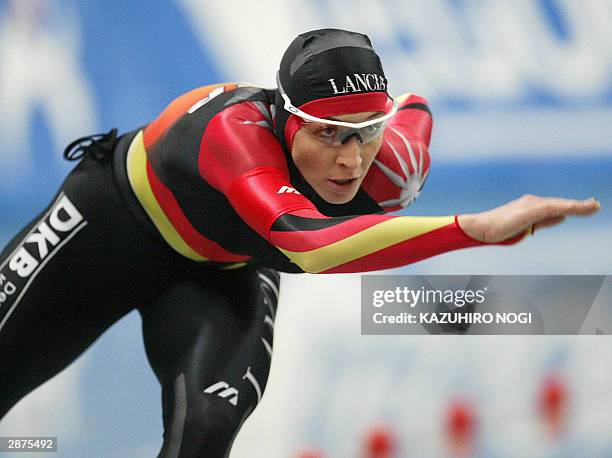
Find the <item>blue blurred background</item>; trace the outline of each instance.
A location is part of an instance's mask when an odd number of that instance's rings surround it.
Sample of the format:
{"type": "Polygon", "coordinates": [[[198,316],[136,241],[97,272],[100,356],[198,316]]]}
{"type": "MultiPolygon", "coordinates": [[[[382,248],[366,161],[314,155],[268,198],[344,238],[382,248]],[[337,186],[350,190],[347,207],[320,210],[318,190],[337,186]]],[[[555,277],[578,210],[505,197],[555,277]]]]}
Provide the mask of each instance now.
{"type": "MultiPolygon", "coordinates": [[[[583,198],[596,196],[604,208],[595,218],[571,220],[512,249],[492,248],[447,254],[397,271],[401,273],[611,274],[612,250],[611,211],[612,197],[612,0],[525,0],[331,1],[219,1],[190,0],[154,1],[0,0],[0,241],[3,245],[47,204],[72,165],[61,160],[62,148],[75,138],[117,127],[123,132],[150,121],[176,96],[194,87],[221,81],[250,81],[273,88],[275,71],[287,43],[304,30],[333,26],[367,32],[382,57],[392,93],[415,92],[428,98],[436,121],[431,148],[432,168],[425,190],[406,214],[448,214],[481,211],[527,193],[583,198]]],[[[77,363],[22,402],[0,424],[0,435],[60,435],[60,456],[154,456],[161,443],[160,391],[143,353],[138,315],[131,314],[111,329],[77,363]]],[[[349,456],[358,442],[346,429],[329,440],[328,433],[342,421],[332,406],[326,418],[318,418],[310,400],[319,399],[322,393],[296,382],[308,360],[315,387],[330,378],[334,364],[344,357],[307,346],[313,335],[353,354],[351,370],[368,370],[368,352],[356,354],[354,347],[365,345],[358,335],[358,276],[335,276],[333,291],[325,288],[330,280],[286,275],[277,331],[277,355],[266,399],[240,435],[232,456],[286,456],[312,443],[335,456],[349,456]],[[306,286],[320,288],[316,305],[301,302],[306,286]],[[294,390],[302,390],[299,416],[288,422],[287,415],[296,415],[294,390]],[[311,323],[308,334],[292,327],[294,323],[311,323]]],[[[419,378],[432,397],[439,367],[448,367],[448,355],[438,343],[392,338],[364,340],[387,355],[386,368],[403,367],[388,350],[402,348],[418,353],[427,350],[437,364],[412,366],[410,378],[419,378]]],[[[557,361],[559,352],[572,353],[576,340],[536,340],[532,346],[557,361]]],[[[602,356],[612,345],[608,337],[601,337],[567,360],[568,372],[591,353],[602,356]]],[[[492,371],[502,356],[484,355],[477,362],[466,355],[461,370],[473,373],[492,371]]],[[[490,442],[476,453],[485,456],[491,450],[513,450],[511,442],[490,442]]],[[[472,341],[452,340],[461,356],[480,347],[472,341]]],[[[410,423],[410,414],[387,408],[396,424],[410,423]]],[[[533,380],[546,365],[529,360],[533,380]]],[[[552,445],[533,456],[559,456],[552,445]]],[[[364,424],[378,416],[363,406],[364,424]]],[[[491,396],[503,395],[500,384],[491,383],[491,396]]],[[[511,344],[529,355],[524,339],[511,344]]],[[[422,450],[423,456],[439,456],[440,449],[422,450]]],[[[608,390],[603,397],[612,412],[612,396],[608,390]]],[[[612,445],[596,434],[604,451],[612,445]]],[[[600,428],[612,430],[610,417],[600,428]]],[[[438,388],[439,397],[448,392],[446,385],[438,388]]],[[[448,379],[458,376],[447,368],[448,379]]]]}

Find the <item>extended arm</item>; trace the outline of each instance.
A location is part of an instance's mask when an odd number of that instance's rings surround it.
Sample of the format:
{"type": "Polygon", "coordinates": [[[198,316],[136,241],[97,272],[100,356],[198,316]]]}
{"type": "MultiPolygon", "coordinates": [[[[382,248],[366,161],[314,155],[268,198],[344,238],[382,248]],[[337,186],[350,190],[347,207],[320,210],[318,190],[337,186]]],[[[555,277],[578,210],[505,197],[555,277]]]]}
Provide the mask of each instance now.
{"type": "Polygon", "coordinates": [[[273,134],[265,125],[261,110],[251,102],[227,108],[212,119],[202,140],[200,162],[200,174],[214,187],[224,193],[236,211],[247,224],[305,271],[316,273],[358,272],[385,269],[404,265],[448,251],[483,244],[466,235],[458,225],[455,216],[431,217],[391,216],[378,214],[341,217],[328,217],[320,213],[310,201],[293,189],[288,176],[284,153],[273,134]]]}

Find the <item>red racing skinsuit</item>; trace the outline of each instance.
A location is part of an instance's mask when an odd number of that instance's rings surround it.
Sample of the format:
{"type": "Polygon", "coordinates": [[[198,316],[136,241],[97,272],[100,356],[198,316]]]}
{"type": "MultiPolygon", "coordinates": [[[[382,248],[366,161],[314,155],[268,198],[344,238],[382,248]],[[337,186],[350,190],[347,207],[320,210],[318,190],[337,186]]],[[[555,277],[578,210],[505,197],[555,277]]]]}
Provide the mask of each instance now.
{"type": "MultiPolygon", "coordinates": [[[[0,251],[0,342],[0,420],[24,396],[68,366],[116,321],[137,308],[140,314],[147,357],[162,388],[164,439],[159,457],[225,457],[241,425],[263,396],[270,367],[281,271],[323,273],[358,272],[397,267],[447,251],[481,244],[462,232],[454,216],[434,217],[391,216],[384,213],[403,208],[417,195],[428,173],[431,115],[423,99],[414,95],[400,97],[400,108],[384,132],[382,146],[354,198],[346,204],[328,204],[304,181],[273,129],[275,91],[229,84],[200,87],[174,100],[153,123],[117,138],[115,129],[100,138],[86,137],[73,143],[84,156],[67,177],[54,201],[0,251]]],[[[286,131],[295,128],[288,119],[286,131]]]]}
{"type": "MultiPolygon", "coordinates": [[[[273,131],[275,91],[229,83],[198,88],[175,99],[157,119],[143,129],[130,133],[117,162],[118,174],[126,192],[133,193],[142,207],[141,216],[176,251],[187,258],[227,269],[255,263],[286,272],[335,273],[360,272],[398,267],[448,251],[483,244],[466,235],[458,225],[456,216],[427,217],[411,216],[392,216],[384,213],[401,209],[416,197],[429,171],[430,161],[428,150],[431,134],[432,120],[425,99],[409,94],[399,98],[399,110],[385,129],[382,145],[356,196],[347,204],[328,204],[315,194],[300,176],[273,131]]],[[[517,242],[519,236],[504,243],[517,242]]]]}

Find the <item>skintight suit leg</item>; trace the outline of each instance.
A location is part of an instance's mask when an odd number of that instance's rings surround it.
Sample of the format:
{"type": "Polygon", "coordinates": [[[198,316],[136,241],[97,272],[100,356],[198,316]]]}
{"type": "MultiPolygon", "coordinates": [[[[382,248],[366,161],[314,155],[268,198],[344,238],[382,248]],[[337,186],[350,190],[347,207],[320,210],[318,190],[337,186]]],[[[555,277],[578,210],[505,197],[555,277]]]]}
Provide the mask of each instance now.
{"type": "Polygon", "coordinates": [[[127,210],[119,194],[110,165],[86,156],[69,175],[58,194],[47,208],[6,246],[0,254],[0,382],[0,420],[24,396],[65,368],[89,347],[103,332],[137,305],[149,302],[167,289],[174,281],[175,262],[168,261],[178,257],[140,228],[127,210]]]}
{"type": "Polygon", "coordinates": [[[264,268],[246,267],[238,270],[198,272],[179,282],[148,306],[141,309],[146,350],[151,364],[161,384],[164,419],[164,443],[159,457],[226,457],[240,426],[257,405],[264,391],[270,367],[274,319],[278,297],[279,277],[277,272],[264,268]]]}
{"type": "Polygon", "coordinates": [[[50,205],[5,247],[0,256],[0,420],[24,396],[65,368],[88,348],[111,325],[136,307],[142,315],[144,336],[149,359],[162,386],[164,441],[160,457],[224,457],[239,427],[261,398],[267,379],[272,348],[273,323],[278,295],[279,276],[275,271],[258,267],[246,267],[235,270],[214,270],[185,259],[156,239],[134,219],[118,190],[110,162],[86,155],[65,181],[50,205]]]}

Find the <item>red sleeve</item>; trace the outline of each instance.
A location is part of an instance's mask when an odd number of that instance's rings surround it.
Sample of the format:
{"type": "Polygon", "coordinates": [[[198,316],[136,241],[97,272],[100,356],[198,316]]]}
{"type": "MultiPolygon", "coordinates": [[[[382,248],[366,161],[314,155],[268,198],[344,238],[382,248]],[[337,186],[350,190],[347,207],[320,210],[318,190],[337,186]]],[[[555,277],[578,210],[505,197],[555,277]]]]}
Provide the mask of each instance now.
{"type": "Polygon", "coordinates": [[[321,214],[310,201],[296,191],[290,184],[284,152],[271,130],[269,113],[264,109],[266,105],[247,102],[227,108],[212,119],[202,138],[199,160],[199,170],[203,178],[224,194],[237,212],[249,226],[281,251],[306,272],[320,273],[359,272],[384,269],[405,265],[443,252],[483,244],[466,235],[459,227],[454,216],[432,217],[417,217],[377,215],[367,215],[331,218],[321,214]]]}

